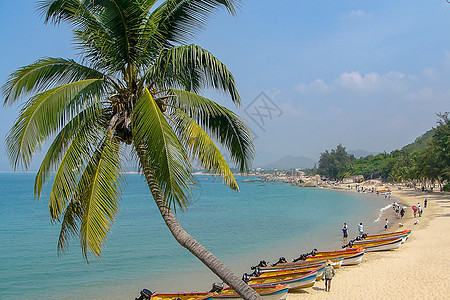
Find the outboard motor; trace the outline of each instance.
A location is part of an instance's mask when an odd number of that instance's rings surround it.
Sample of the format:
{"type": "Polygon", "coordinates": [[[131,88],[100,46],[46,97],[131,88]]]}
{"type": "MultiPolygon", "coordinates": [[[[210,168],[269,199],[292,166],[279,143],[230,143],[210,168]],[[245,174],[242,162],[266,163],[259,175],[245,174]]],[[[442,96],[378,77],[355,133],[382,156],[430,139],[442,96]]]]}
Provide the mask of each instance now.
{"type": "Polygon", "coordinates": [[[224,288],[224,286],[223,282],[221,283],[213,283],[212,286],[211,290],[208,292],[213,293],[221,293],[224,288]]]}
{"type": "Polygon", "coordinates": [[[248,283],[252,278],[251,274],[245,273],[244,273],[242,277],[242,280],[246,283],[248,283]]]}
{"type": "Polygon", "coordinates": [[[351,248],[353,246],[354,242],[354,240],[352,240],[347,244],[342,246],[342,248],[347,248],[347,247],[351,248]]]}
{"type": "Polygon", "coordinates": [[[261,260],[258,264],[259,265],[249,267],[252,269],[250,270],[253,270],[260,267],[267,267],[267,262],[265,260],[261,260]]]}
{"type": "Polygon", "coordinates": [[[261,274],[261,269],[258,267],[256,267],[254,271],[250,274],[246,273],[243,274],[242,279],[244,282],[248,283],[251,279],[255,277],[259,277],[261,274]]]}
{"type": "Polygon", "coordinates": [[[137,299],[136,297],[135,300],[147,300],[151,299],[151,296],[155,293],[147,289],[143,289],[140,293],[140,295],[137,299]]]}
{"type": "Polygon", "coordinates": [[[254,277],[259,277],[261,274],[261,270],[258,266],[251,275],[254,277]]]}
{"type": "Polygon", "coordinates": [[[286,261],[285,257],[280,257],[278,261],[270,266],[276,266],[281,263],[287,263],[287,259],[286,261]]]}
{"type": "Polygon", "coordinates": [[[298,258],[291,260],[294,262],[296,262],[302,260],[306,260],[308,256],[308,254],[301,254],[298,258]]]}

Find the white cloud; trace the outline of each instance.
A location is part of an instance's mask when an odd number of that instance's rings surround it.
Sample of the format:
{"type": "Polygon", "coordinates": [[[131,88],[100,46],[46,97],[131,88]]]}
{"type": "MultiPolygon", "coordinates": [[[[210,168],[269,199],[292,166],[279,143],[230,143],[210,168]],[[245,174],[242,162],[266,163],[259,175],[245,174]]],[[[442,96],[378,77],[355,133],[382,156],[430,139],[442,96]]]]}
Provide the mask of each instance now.
{"type": "Polygon", "coordinates": [[[347,20],[362,19],[373,18],[373,15],[363,10],[352,10],[354,11],[347,12],[343,14],[342,19],[347,20]]]}

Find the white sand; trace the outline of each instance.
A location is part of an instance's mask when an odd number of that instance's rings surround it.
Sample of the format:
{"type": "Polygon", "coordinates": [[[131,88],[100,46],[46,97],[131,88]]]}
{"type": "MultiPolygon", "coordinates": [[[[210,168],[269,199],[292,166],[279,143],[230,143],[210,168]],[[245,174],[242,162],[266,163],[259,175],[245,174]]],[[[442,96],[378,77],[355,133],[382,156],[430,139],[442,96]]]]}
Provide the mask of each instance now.
{"type": "Polygon", "coordinates": [[[408,206],[405,216],[401,221],[405,227],[399,228],[397,224],[391,224],[390,232],[405,229],[412,229],[411,237],[399,249],[390,251],[365,253],[362,264],[356,266],[339,268],[331,284],[331,292],[324,292],[324,281],[317,282],[314,287],[306,289],[300,293],[289,293],[287,300],[308,299],[450,299],[450,194],[417,192],[412,190],[404,190],[400,191],[393,187],[392,194],[398,197],[400,202],[408,206]],[[410,207],[419,203],[423,206],[424,198],[428,198],[428,207],[424,209],[424,213],[421,218],[414,219],[412,211],[410,207]],[[419,220],[419,225],[413,225],[414,220],[419,220]]]}

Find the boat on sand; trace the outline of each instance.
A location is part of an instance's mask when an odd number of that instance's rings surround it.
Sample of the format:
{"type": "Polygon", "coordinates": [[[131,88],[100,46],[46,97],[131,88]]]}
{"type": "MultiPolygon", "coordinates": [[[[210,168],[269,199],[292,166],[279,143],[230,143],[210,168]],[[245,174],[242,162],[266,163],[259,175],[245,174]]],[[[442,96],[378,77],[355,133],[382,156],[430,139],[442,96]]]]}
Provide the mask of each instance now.
{"type": "MultiPolygon", "coordinates": [[[[254,286],[250,286],[265,300],[282,300],[286,299],[289,289],[288,285],[278,285],[274,286],[259,286],[261,287],[254,286]]],[[[212,299],[216,300],[237,299],[242,299],[234,290],[229,287],[227,287],[220,292],[212,294],[212,299]]]]}

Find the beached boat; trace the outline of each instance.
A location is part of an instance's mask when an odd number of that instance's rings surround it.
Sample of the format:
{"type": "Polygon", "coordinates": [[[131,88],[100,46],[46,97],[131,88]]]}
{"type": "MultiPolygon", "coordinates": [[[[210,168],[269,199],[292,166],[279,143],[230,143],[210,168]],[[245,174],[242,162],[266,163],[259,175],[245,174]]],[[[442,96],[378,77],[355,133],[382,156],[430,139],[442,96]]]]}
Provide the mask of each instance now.
{"type": "Polygon", "coordinates": [[[406,229],[402,231],[388,233],[372,235],[366,235],[363,237],[363,241],[376,240],[384,239],[389,238],[399,237],[401,236],[403,240],[401,241],[404,242],[405,242],[409,237],[411,233],[411,230],[406,229]]]}
{"type": "Polygon", "coordinates": [[[309,261],[314,258],[315,259],[326,259],[338,257],[344,257],[344,258],[341,265],[343,266],[352,265],[358,264],[362,262],[363,256],[365,251],[364,248],[348,248],[348,249],[332,251],[316,251],[313,257],[308,257],[305,261],[309,261]]]}
{"type": "Polygon", "coordinates": [[[390,239],[377,241],[377,240],[372,241],[368,241],[364,243],[349,245],[349,248],[362,247],[364,248],[366,252],[383,251],[395,249],[399,248],[402,242],[402,238],[398,238],[392,238],[390,239]]]}
{"type": "MultiPolygon", "coordinates": [[[[286,299],[289,289],[288,285],[279,285],[275,286],[259,286],[261,287],[254,286],[250,286],[265,300],[282,300],[286,299]]],[[[241,297],[231,288],[228,287],[224,289],[219,293],[215,293],[211,296],[214,300],[218,300],[223,299],[223,300],[230,299],[241,299],[241,297]]]]}
{"type": "MultiPolygon", "coordinates": [[[[292,268],[300,266],[315,265],[320,264],[327,263],[328,258],[311,258],[311,259],[292,262],[280,263],[274,266],[261,267],[261,270],[272,269],[277,269],[292,268]]],[[[332,257],[328,259],[332,261],[332,265],[335,269],[340,268],[344,259],[343,255],[342,257],[332,257]]]]}
{"type": "Polygon", "coordinates": [[[377,241],[388,241],[394,239],[401,238],[403,243],[405,242],[409,235],[408,234],[404,234],[402,235],[398,235],[382,237],[378,238],[368,239],[357,240],[353,241],[355,245],[362,245],[366,243],[369,243],[377,241]]]}
{"type": "Polygon", "coordinates": [[[311,272],[312,271],[317,271],[318,273],[316,279],[317,280],[321,280],[323,277],[323,273],[326,265],[327,264],[323,263],[318,265],[297,266],[299,267],[281,269],[269,270],[260,270],[259,272],[259,276],[256,277],[268,277],[286,275],[306,274],[311,272]]]}
{"type": "Polygon", "coordinates": [[[264,277],[255,277],[248,281],[248,284],[254,287],[268,286],[287,285],[289,286],[289,291],[301,289],[311,287],[315,284],[318,272],[316,271],[312,271],[305,274],[293,274],[279,275],[264,277]]]}
{"type": "Polygon", "coordinates": [[[156,293],[151,295],[151,298],[147,298],[147,299],[154,300],[172,300],[176,299],[183,300],[208,300],[212,299],[213,295],[212,293],[204,293],[196,292],[194,293],[156,293]]]}

